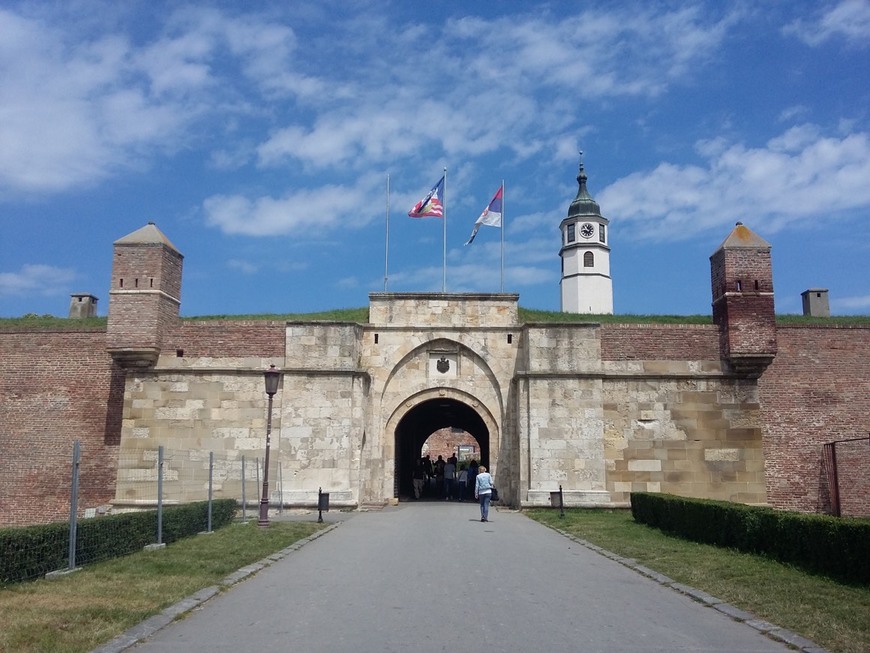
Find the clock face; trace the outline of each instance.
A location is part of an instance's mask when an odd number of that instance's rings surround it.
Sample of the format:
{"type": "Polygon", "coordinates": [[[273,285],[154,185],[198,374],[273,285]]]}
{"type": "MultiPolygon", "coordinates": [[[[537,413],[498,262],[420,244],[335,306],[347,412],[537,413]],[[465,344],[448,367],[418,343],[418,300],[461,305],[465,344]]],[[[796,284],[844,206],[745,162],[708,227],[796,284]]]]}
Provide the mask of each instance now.
{"type": "Polygon", "coordinates": [[[594,228],[593,224],[589,223],[584,223],[580,228],[580,233],[582,237],[587,238],[591,238],[594,234],[594,228]]]}

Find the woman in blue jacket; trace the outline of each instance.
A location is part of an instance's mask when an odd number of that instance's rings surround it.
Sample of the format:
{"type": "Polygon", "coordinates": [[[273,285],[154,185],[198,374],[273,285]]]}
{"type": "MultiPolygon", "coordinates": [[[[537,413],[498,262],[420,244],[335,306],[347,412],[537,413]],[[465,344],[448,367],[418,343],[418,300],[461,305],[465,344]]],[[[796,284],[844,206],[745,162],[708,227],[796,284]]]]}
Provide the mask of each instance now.
{"type": "Polygon", "coordinates": [[[487,471],[485,466],[481,465],[478,471],[475,482],[475,498],[480,501],[481,522],[487,522],[492,490],[494,486],[492,477],[487,471]]]}

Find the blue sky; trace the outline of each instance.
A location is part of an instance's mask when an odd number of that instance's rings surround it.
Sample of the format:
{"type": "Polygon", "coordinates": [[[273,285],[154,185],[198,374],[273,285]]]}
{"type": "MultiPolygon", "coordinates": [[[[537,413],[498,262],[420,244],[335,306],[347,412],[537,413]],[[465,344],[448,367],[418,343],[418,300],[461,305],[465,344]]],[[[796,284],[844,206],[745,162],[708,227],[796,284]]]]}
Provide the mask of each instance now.
{"type": "Polygon", "coordinates": [[[710,314],[709,258],[739,219],[772,244],[777,313],[801,313],[801,291],[828,287],[832,314],[870,314],[870,1],[774,2],[455,2],[167,3],[149,2],[1,2],[0,23],[0,317],[67,313],[70,292],[98,295],[101,316],[108,308],[112,242],[153,220],[185,256],[181,315],[306,312],[368,305],[368,293],[384,291],[386,176],[391,176],[388,290],[402,293],[442,290],[442,223],[438,218],[410,219],[407,212],[447,170],[447,292],[499,292],[499,229],[484,226],[471,246],[464,246],[476,218],[505,179],[505,291],[519,293],[521,307],[559,310],[559,225],[577,191],[578,152],[583,149],[589,189],[609,220],[615,313],[710,314]]]}

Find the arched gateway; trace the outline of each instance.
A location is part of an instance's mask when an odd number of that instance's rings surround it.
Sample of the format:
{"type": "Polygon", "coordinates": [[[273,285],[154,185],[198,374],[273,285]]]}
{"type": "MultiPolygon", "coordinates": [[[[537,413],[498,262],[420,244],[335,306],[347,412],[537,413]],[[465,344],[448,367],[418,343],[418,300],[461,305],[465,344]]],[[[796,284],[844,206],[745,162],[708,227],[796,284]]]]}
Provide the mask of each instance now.
{"type": "Polygon", "coordinates": [[[449,388],[432,388],[411,397],[397,409],[387,422],[385,432],[394,434],[394,493],[397,498],[412,497],[412,472],[421,455],[423,445],[433,432],[443,428],[452,428],[471,435],[479,446],[478,462],[494,470],[497,466],[498,444],[498,423],[479,400],[463,391],[449,388]]]}

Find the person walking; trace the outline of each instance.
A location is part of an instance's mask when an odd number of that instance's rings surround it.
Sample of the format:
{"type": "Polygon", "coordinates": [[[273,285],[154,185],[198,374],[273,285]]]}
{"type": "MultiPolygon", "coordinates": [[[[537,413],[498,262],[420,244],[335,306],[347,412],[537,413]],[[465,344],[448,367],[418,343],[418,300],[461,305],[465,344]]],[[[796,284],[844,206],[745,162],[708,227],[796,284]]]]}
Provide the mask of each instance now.
{"type": "Polygon", "coordinates": [[[475,489],[474,493],[475,499],[478,499],[480,504],[481,522],[487,522],[492,492],[494,486],[492,477],[487,471],[485,466],[480,465],[475,482],[475,489]]]}
{"type": "Polygon", "coordinates": [[[426,472],[422,460],[417,463],[412,475],[415,499],[419,500],[421,497],[426,476],[426,472]]]}
{"type": "Polygon", "coordinates": [[[448,458],[448,459],[444,469],[444,500],[452,500],[453,498],[455,488],[454,488],[456,472],[456,458],[452,456],[448,458]]]}
{"type": "Polygon", "coordinates": [[[458,501],[465,501],[466,494],[468,487],[468,473],[465,464],[460,465],[460,469],[457,480],[458,486],[458,501]]]}

